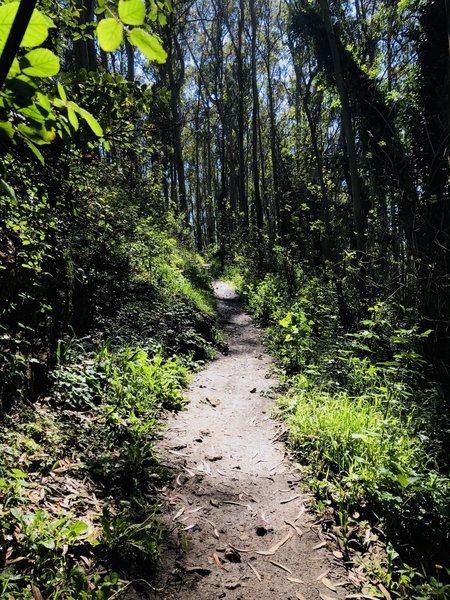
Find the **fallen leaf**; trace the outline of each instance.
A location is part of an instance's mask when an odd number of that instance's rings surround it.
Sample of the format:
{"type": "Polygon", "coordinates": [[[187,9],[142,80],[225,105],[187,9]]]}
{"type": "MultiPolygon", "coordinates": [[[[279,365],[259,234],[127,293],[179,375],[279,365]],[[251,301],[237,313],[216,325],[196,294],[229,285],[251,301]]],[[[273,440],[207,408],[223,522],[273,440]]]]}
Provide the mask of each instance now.
{"type": "Polygon", "coordinates": [[[300,593],[301,592],[296,592],[296,598],[299,600],[306,600],[305,596],[300,593]]]}
{"type": "Polygon", "coordinates": [[[197,523],[195,523],[185,527],[184,530],[184,531],[188,531],[192,529],[197,526],[197,523]]]}
{"type": "Polygon", "coordinates": [[[343,557],[343,553],[339,551],[333,551],[333,556],[338,559],[342,559],[343,557]]]}
{"type": "Polygon", "coordinates": [[[293,531],[290,531],[286,536],[285,538],[284,538],[280,541],[267,550],[265,551],[255,551],[256,553],[260,555],[269,556],[275,554],[280,547],[284,545],[287,541],[291,539],[293,535],[293,531]]]}
{"type": "Polygon", "coordinates": [[[304,584],[304,581],[300,579],[292,577],[287,577],[287,580],[294,583],[300,584],[304,584]]]}
{"type": "Polygon", "coordinates": [[[286,520],[285,519],[285,523],[290,526],[296,531],[299,536],[302,536],[303,534],[303,533],[295,524],[290,522],[286,520]]]}
{"type": "Polygon", "coordinates": [[[193,514],[199,511],[205,507],[201,506],[199,507],[198,507],[194,509],[187,511],[188,514],[193,514]]]}
{"type": "Polygon", "coordinates": [[[332,591],[336,591],[336,587],[334,585],[327,577],[323,577],[321,581],[326,587],[332,591]]]}
{"type": "Polygon", "coordinates": [[[291,574],[293,574],[292,573],[291,569],[275,561],[271,560],[269,562],[281,569],[291,574]]]}
{"type": "Polygon", "coordinates": [[[31,589],[34,600],[43,600],[43,597],[38,587],[31,583],[31,589]]]}
{"type": "Polygon", "coordinates": [[[174,455],[183,457],[187,457],[190,455],[188,454],[169,449],[168,452],[174,455]]]}
{"type": "Polygon", "coordinates": [[[298,494],[290,498],[280,501],[280,504],[286,504],[291,502],[301,497],[300,494],[298,494]]]}
{"type": "Polygon", "coordinates": [[[386,599],[387,600],[392,600],[392,597],[388,590],[382,585],[384,584],[379,583],[378,586],[383,595],[386,599]]]}
{"type": "Polygon", "coordinates": [[[305,510],[306,510],[304,504],[295,518],[294,517],[294,522],[296,521],[304,514],[305,510]]]}
{"type": "Polygon", "coordinates": [[[215,527],[213,532],[216,538],[219,539],[220,537],[219,530],[218,532],[217,527],[216,529],[215,527]]]}
{"type": "Polygon", "coordinates": [[[17,558],[9,560],[6,560],[4,564],[7,566],[17,563],[24,560],[28,560],[27,557],[17,557],[17,558]]]}
{"type": "Polygon", "coordinates": [[[258,572],[255,567],[252,566],[250,562],[247,563],[251,570],[252,570],[259,581],[262,581],[262,577],[261,576],[258,572]]]}
{"type": "Polygon", "coordinates": [[[174,515],[173,520],[174,521],[178,519],[184,512],[185,511],[185,507],[182,507],[182,508],[178,510],[176,514],[174,515]]]}
{"type": "Polygon", "coordinates": [[[213,557],[214,562],[216,563],[218,567],[224,570],[226,570],[226,569],[220,560],[219,555],[218,557],[217,553],[213,553],[212,557],[213,557]]]}
{"type": "Polygon", "coordinates": [[[251,550],[250,549],[246,549],[240,548],[237,547],[232,544],[229,544],[229,548],[230,547],[235,550],[239,552],[251,552],[251,550]]]}
{"type": "Polygon", "coordinates": [[[327,569],[327,570],[320,574],[316,579],[318,581],[319,581],[325,577],[327,576],[330,571],[330,569],[327,569]]]}
{"type": "Polygon", "coordinates": [[[247,505],[239,502],[231,501],[223,501],[223,504],[226,504],[239,506],[247,508],[247,505]]]}
{"type": "Polygon", "coordinates": [[[317,544],[313,547],[313,550],[317,550],[324,547],[324,545],[325,547],[327,543],[328,542],[324,541],[322,542],[321,542],[317,544]]]}

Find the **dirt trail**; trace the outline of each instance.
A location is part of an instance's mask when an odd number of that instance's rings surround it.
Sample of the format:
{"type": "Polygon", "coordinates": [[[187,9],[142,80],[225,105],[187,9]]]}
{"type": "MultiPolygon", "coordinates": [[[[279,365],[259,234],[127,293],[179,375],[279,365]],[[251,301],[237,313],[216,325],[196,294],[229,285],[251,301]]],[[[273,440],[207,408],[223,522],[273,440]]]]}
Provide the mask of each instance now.
{"type": "Polygon", "coordinates": [[[299,490],[300,477],[287,456],[278,425],[271,417],[273,403],[269,396],[275,382],[266,376],[271,361],[261,345],[260,335],[230,286],[218,281],[215,289],[229,350],[199,373],[187,393],[191,400],[188,410],[170,418],[168,428],[159,449],[164,462],[174,469],[175,475],[172,485],[163,492],[166,502],[164,511],[165,539],[158,586],[163,590],[154,597],[161,599],[206,600],[266,600],[271,599],[296,600],[343,599],[350,592],[346,572],[327,546],[313,515],[306,510],[308,496],[299,490]]]}

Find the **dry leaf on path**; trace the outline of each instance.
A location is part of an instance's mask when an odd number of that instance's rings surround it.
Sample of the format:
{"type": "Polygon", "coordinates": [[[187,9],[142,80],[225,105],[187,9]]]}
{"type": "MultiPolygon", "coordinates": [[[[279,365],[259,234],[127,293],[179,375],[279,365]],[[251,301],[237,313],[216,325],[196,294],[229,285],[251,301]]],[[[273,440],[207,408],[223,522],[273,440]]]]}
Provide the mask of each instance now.
{"type": "Polygon", "coordinates": [[[276,566],[281,569],[291,574],[293,574],[292,573],[291,569],[275,561],[271,560],[270,559],[270,563],[271,563],[275,566],[276,566]]]}
{"type": "Polygon", "coordinates": [[[323,577],[321,581],[326,587],[332,591],[336,591],[336,587],[334,585],[328,578],[324,577],[323,577]]]}
{"type": "Polygon", "coordinates": [[[217,553],[213,553],[212,557],[216,565],[220,568],[227,571],[227,570],[220,560],[219,555],[218,557],[217,553]]]}
{"type": "Polygon", "coordinates": [[[300,593],[301,592],[296,592],[296,598],[299,600],[306,600],[305,596],[300,593]]]}
{"type": "Polygon", "coordinates": [[[287,541],[291,539],[293,535],[293,531],[290,531],[282,540],[277,543],[267,550],[265,551],[261,550],[263,551],[256,550],[255,552],[260,555],[267,556],[269,556],[275,554],[280,547],[284,545],[287,541]]]}
{"type": "Polygon", "coordinates": [[[195,523],[185,527],[184,530],[184,531],[188,531],[193,529],[193,528],[197,526],[197,523],[195,523]]]}
{"type": "Polygon", "coordinates": [[[287,577],[287,580],[293,583],[302,584],[304,584],[304,581],[300,579],[292,577],[287,577]]]}
{"type": "Polygon", "coordinates": [[[324,547],[324,545],[325,547],[327,543],[328,542],[324,541],[322,542],[321,542],[317,544],[313,547],[313,550],[317,550],[324,547]]]}
{"type": "Polygon", "coordinates": [[[305,510],[306,510],[304,504],[295,518],[294,517],[294,522],[296,521],[304,514],[305,510]]]}
{"type": "Polygon", "coordinates": [[[254,573],[258,580],[261,581],[262,581],[262,578],[258,571],[257,571],[255,567],[253,567],[249,561],[247,564],[254,573]]]}
{"type": "Polygon", "coordinates": [[[182,508],[178,510],[176,514],[174,515],[173,520],[174,521],[178,519],[184,512],[185,511],[185,507],[182,507],[182,508]]]}
{"type": "Polygon", "coordinates": [[[280,501],[280,504],[286,504],[291,502],[301,497],[300,494],[298,494],[290,498],[280,501]]]}
{"type": "Polygon", "coordinates": [[[247,505],[239,502],[231,501],[223,501],[223,504],[226,504],[239,506],[247,508],[247,505]]]}
{"type": "Polygon", "coordinates": [[[327,570],[320,574],[316,579],[318,581],[319,581],[325,577],[327,576],[330,571],[330,569],[327,569],[327,570]]]}
{"type": "Polygon", "coordinates": [[[191,510],[187,511],[187,514],[193,514],[199,511],[205,507],[202,506],[200,506],[196,508],[191,510]]]}
{"type": "Polygon", "coordinates": [[[290,526],[296,531],[299,536],[302,536],[303,534],[303,532],[293,523],[289,521],[285,520],[285,523],[290,526]]]}

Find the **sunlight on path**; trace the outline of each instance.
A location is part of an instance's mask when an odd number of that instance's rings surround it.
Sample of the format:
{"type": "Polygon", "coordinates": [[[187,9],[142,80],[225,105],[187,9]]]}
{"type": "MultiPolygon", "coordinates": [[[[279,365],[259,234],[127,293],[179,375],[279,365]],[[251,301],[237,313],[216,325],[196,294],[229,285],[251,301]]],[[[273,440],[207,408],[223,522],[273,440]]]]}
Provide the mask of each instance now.
{"type": "Polygon", "coordinates": [[[189,600],[236,599],[341,599],[351,592],[346,572],[328,549],[313,516],[307,512],[308,496],[299,490],[300,476],[286,457],[280,427],[270,416],[273,405],[270,395],[274,381],[266,376],[271,362],[261,344],[260,335],[230,286],[218,281],[215,290],[228,344],[228,353],[220,356],[198,375],[187,393],[191,401],[187,411],[170,418],[166,435],[160,447],[164,462],[174,469],[175,477],[171,488],[164,491],[167,503],[165,548],[159,584],[165,590],[156,598],[189,600]]]}

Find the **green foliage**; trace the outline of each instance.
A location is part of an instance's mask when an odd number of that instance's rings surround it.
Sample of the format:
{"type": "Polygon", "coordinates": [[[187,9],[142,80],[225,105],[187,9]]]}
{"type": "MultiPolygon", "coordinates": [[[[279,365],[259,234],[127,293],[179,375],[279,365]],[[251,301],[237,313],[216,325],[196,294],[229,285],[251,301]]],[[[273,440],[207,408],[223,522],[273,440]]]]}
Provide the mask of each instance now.
{"type": "Polygon", "coordinates": [[[158,505],[153,503],[154,485],[166,476],[154,456],[153,443],[161,428],[161,410],[179,410],[184,404],[182,389],[189,377],[186,361],[173,357],[165,359],[160,352],[152,356],[140,348],[111,349],[107,344],[94,349],[84,349],[80,341],[72,340],[58,345],[53,393],[49,399],[54,406],[42,405],[37,413],[23,411],[22,420],[12,413],[5,434],[5,441],[0,446],[0,506],[3,516],[0,532],[0,541],[8,560],[0,575],[0,590],[19,599],[31,598],[29,591],[33,587],[48,598],[105,599],[115,595],[123,586],[117,574],[104,571],[99,565],[108,565],[123,574],[129,569],[147,578],[159,553],[161,532],[156,516],[158,505]],[[61,502],[68,490],[78,492],[72,496],[76,501],[61,502]],[[48,489],[42,478],[47,472],[52,474],[48,489]],[[91,492],[103,488],[101,502],[91,492]],[[40,505],[48,492],[44,510],[40,505]]]}
{"type": "Polygon", "coordinates": [[[266,330],[267,342],[279,358],[282,378],[290,390],[279,399],[279,414],[287,424],[289,442],[303,463],[307,465],[308,480],[320,503],[334,507],[336,518],[340,515],[343,546],[351,553],[355,547],[347,547],[346,531],[364,529],[361,523],[348,524],[349,514],[362,513],[369,528],[380,520],[390,545],[402,550],[402,560],[415,563],[409,576],[402,575],[402,563],[399,556],[380,571],[379,576],[402,597],[422,598],[425,589],[432,596],[445,597],[445,584],[439,584],[434,572],[450,549],[450,481],[446,475],[446,462],[439,439],[446,434],[442,419],[439,389],[425,380],[426,363],[419,347],[430,334],[415,324],[410,311],[394,311],[389,303],[378,302],[369,308],[367,317],[352,331],[346,331],[339,325],[338,298],[330,276],[310,278],[298,270],[295,276],[297,287],[291,298],[285,286],[278,286],[279,275],[268,274],[259,282],[246,275],[244,292],[255,316],[268,326],[266,330]],[[428,574],[423,580],[419,569],[423,566],[428,574]]]}

